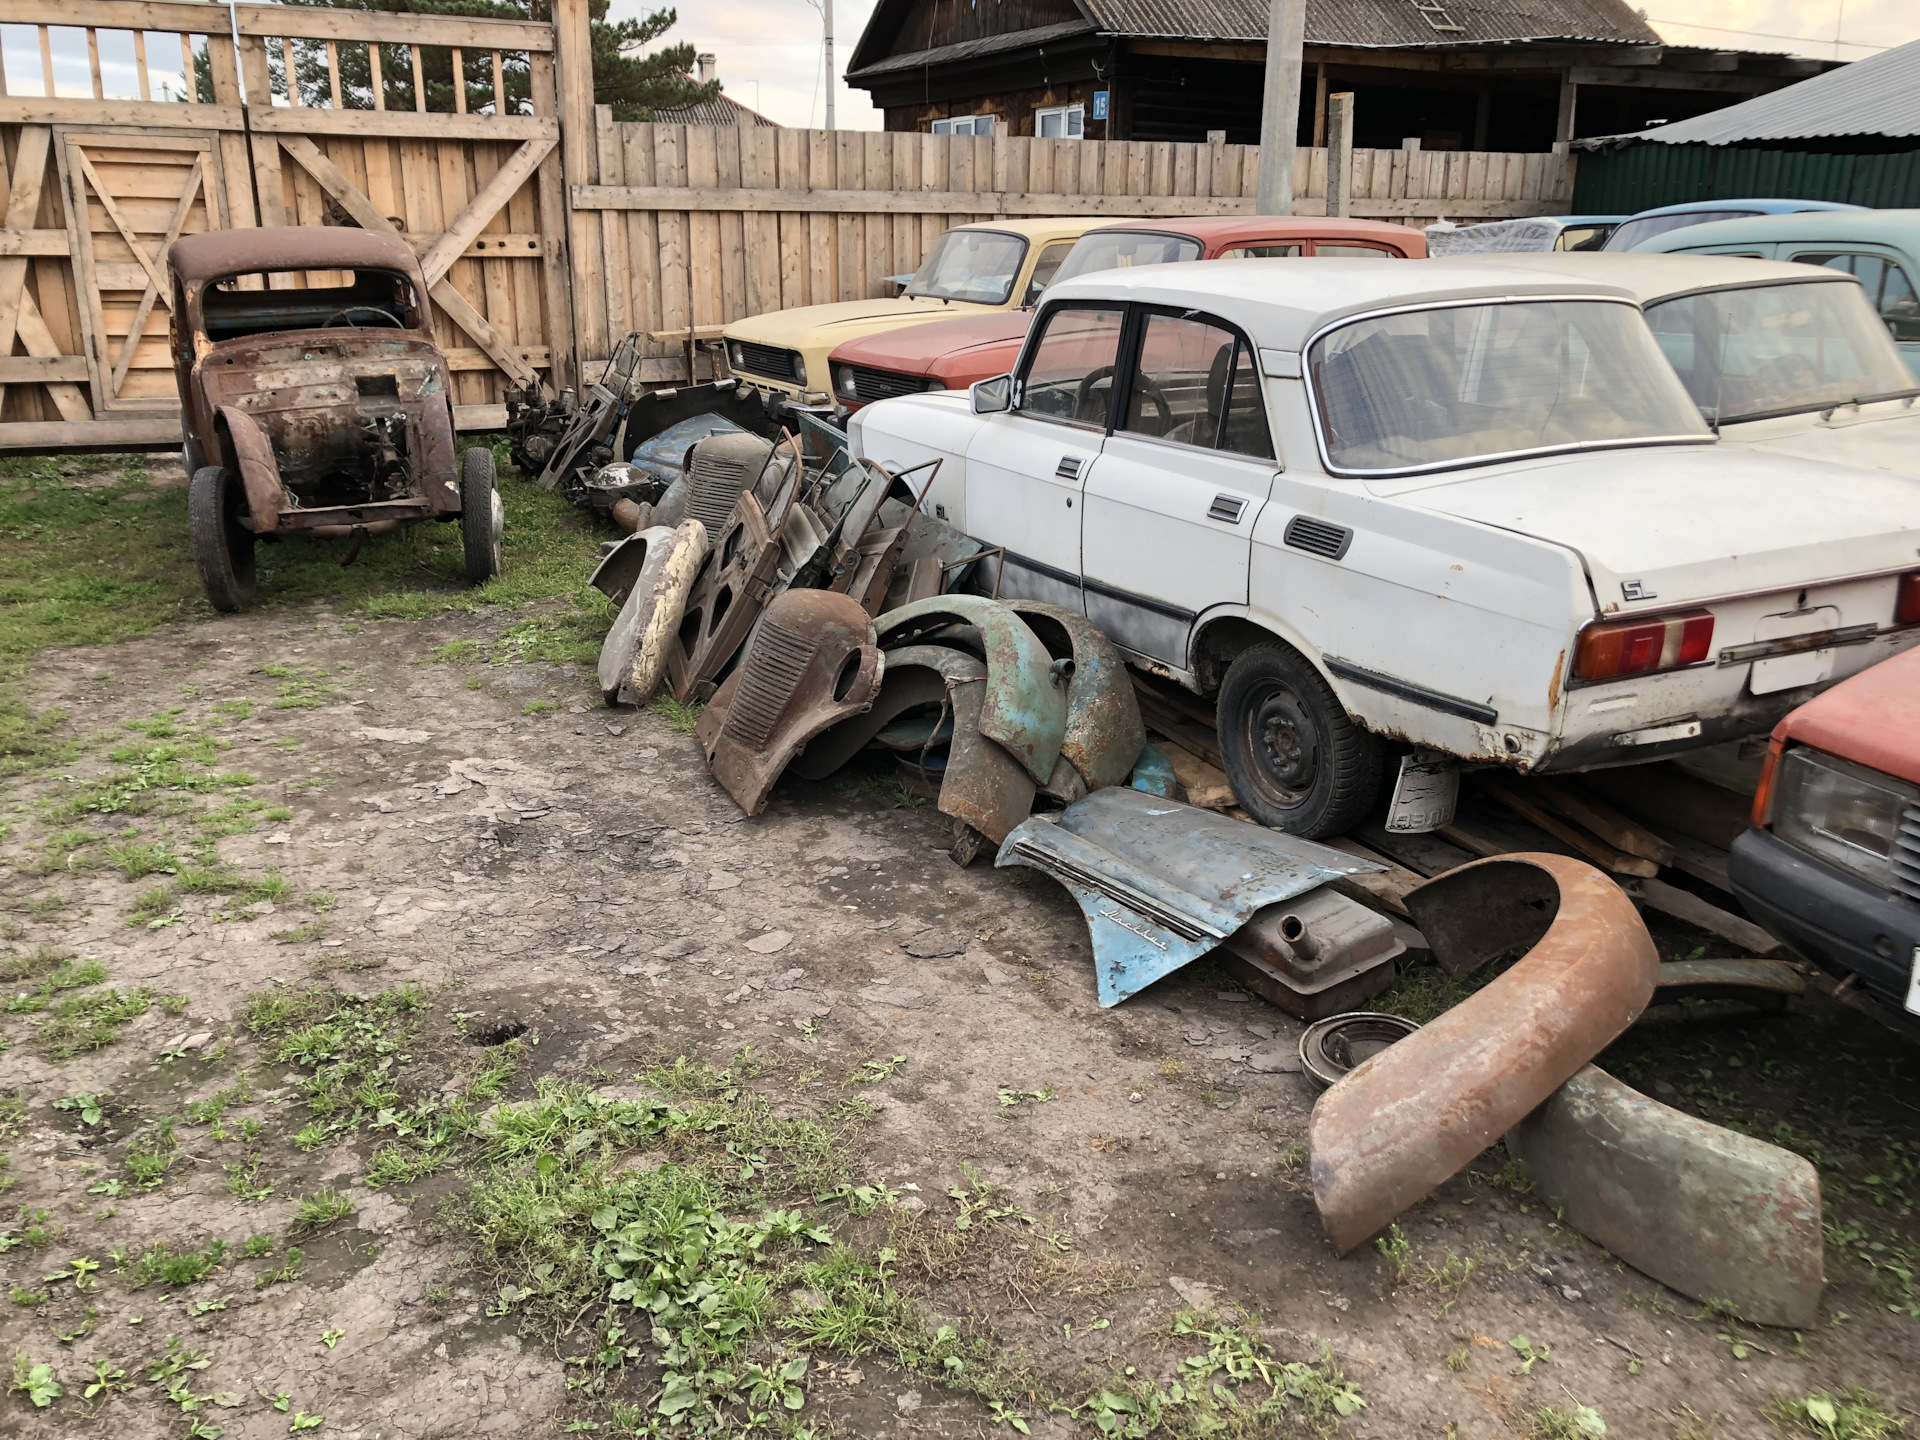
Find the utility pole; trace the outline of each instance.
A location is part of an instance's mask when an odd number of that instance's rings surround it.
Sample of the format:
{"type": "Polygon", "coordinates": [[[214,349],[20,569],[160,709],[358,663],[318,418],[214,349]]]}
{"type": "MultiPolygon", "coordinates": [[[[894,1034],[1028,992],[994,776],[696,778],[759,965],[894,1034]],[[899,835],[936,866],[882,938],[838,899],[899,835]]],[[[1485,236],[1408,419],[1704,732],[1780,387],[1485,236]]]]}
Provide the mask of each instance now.
{"type": "Polygon", "coordinates": [[[824,22],[825,70],[825,128],[829,131],[835,130],[835,90],[836,84],[833,27],[833,0],[823,0],[822,6],[824,22]]]}
{"type": "Polygon", "coordinates": [[[1257,213],[1268,215],[1289,215],[1293,213],[1293,177],[1303,57],[1305,0],[1271,0],[1261,126],[1257,202],[1257,213]]]}

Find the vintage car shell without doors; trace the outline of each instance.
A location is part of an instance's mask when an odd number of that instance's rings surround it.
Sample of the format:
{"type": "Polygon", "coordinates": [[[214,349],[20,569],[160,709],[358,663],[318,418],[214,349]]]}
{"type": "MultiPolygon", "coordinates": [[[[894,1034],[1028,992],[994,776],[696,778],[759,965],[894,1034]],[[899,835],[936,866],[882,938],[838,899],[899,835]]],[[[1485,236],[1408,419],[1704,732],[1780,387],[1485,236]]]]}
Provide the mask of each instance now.
{"type": "MultiPolygon", "coordinates": [[[[1083,276],[1051,287],[1021,360],[1029,366],[1052,316],[1076,307],[1168,316],[1229,332],[1255,382],[1268,455],[1173,442],[1173,435],[1004,408],[991,381],[976,396],[923,394],[868,405],[849,424],[854,453],[897,468],[943,460],[925,503],[986,545],[1006,545],[1001,595],[1050,600],[1087,613],[1137,662],[1219,699],[1223,752],[1240,801],[1261,820],[1306,834],[1340,833],[1378,793],[1383,738],[1521,770],[1572,770],[1651,759],[1700,745],[1761,734],[1820,687],[1920,641],[1920,627],[1896,621],[1897,596],[1920,551],[1920,483],[1902,476],[1715,443],[1641,322],[1629,290],[1477,262],[1430,261],[1418,266],[1258,261],[1167,265],[1083,276]],[[1549,444],[1390,469],[1341,468],[1328,458],[1313,362],[1339,337],[1431,323],[1439,311],[1550,302],[1609,335],[1666,433],[1549,444]],[[1639,626],[1659,627],[1649,664],[1606,672],[1581,666],[1596,644],[1626,643],[1639,626]],[[1827,650],[1818,638],[1837,628],[1858,642],[1827,650]],[[1697,660],[1659,637],[1692,634],[1697,660]],[[1821,655],[1821,669],[1805,676],[1802,655],[1821,655]]],[[[1107,364],[1081,383],[1109,384],[1107,364]]],[[[1124,387],[1131,356],[1114,352],[1124,387]]]]}
{"type": "Polygon", "coordinates": [[[198,516],[194,548],[215,607],[235,610],[251,598],[251,540],[296,532],[359,541],[407,522],[467,517],[467,577],[478,581],[499,570],[499,510],[490,452],[470,449],[464,469],[456,461],[449,368],[433,337],[425,278],[411,249],[398,237],[341,227],[278,227],[214,232],[182,238],[169,251],[175,293],[172,347],[183,414],[185,460],[198,489],[218,490],[216,514],[227,554],[204,553],[198,516]],[[287,288],[262,288],[262,274],[303,282],[287,288]],[[348,277],[344,288],[315,283],[330,274],[348,277]]]}
{"type": "MultiPolygon", "coordinates": [[[[831,352],[830,367],[836,403],[848,413],[878,399],[931,390],[957,390],[1012,369],[1033,316],[1032,306],[1015,311],[894,329],[844,342],[831,352]]],[[[1101,237],[1125,231],[1186,242],[1191,259],[1274,258],[1289,250],[1308,258],[1424,258],[1427,252],[1425,233],[1407,226],[1363,219],[1256,216],[1203,216],[1130,221],[1087,231],[1068,254],[1055,278],[1064,279],[1091,269],[1083,260],[1107,257],[1095,247],[1101,237]]],[[[1128,256],[1131,266],[1154,262],[1128,256]]]]}

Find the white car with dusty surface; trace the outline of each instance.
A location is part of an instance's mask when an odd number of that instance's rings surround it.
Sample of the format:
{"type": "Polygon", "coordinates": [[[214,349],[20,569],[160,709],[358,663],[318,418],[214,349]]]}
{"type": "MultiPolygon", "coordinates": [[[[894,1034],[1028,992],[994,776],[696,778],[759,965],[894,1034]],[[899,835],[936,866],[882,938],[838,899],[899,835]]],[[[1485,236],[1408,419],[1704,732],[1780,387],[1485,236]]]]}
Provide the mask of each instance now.
{"type": "Polygon", "coordinates": [[[1221,752],[1238,799],[1259,820],[1304,835],[1335,834],[1361,817],[1378,794],[1389,742],[1525,771],[1565,771],[1650,760],[1687,748],[1760,734],[1820,687],[1920,641],[1920,480],[1719,442],[1664,358],[1629,289],[1456,260],[1390,267],[1334,260],[1307,267],[1260,260],[1095,273],[1050,288],[1013,373],[960,392],[885,399],[852,418],[854,451],[896,468],[943,460],[925,504],[989,545],[1006,547],[1001,591],[1081,607],[1138,663],[1217,700],[1221,752]]]}

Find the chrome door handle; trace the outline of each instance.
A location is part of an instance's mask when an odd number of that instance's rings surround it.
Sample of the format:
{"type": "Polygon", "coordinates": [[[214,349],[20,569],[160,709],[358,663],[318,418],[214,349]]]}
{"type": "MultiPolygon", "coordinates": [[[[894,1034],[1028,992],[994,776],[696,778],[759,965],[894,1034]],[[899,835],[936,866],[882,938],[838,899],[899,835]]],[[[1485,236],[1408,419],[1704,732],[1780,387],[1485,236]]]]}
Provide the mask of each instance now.
{"type": "Polygon", "coordinates": [[[1056,477],[1068,480],[1078,480],[1083,466],[1083,461],[1081,457],[1070,455],[1062,457],[1056,467],[1055,473],[1056,477]]]}
{"type": "Polygon", "coordinates": [[[1215,496],[1207,513],[1209,519],[1238,526],[1244,516],[1248,503],[1245,498],[1222,493],[1215,496]]]}

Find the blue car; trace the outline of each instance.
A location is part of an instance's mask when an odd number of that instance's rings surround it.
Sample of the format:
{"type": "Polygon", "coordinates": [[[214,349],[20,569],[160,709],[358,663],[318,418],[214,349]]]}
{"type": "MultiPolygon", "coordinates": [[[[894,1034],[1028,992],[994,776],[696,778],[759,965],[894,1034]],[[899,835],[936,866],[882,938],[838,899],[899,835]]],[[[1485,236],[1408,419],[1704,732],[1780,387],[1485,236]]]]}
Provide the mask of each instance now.
{"type": "Polygon", "coordinates": [[[1646,210],[1629,217],[1614,230],[1601,248],[1607,251],[1631,250],[1670,232],[1706,223],[1811,211],[1859,210],[1863,207],[1834,202],[1788,199],[1731,199],[1689,202],[1646,210]]]}
{"type": "Polygon", "coordinates": [[[1706,224],[1659,237],[1637,248],[1643,251],[1728,255],[1822,265],[1856,275],[1870,302],[1886,324],[1910,370],[1920,378],[1920,209],[1849,210],[1762,216],[1706,224]]]}

